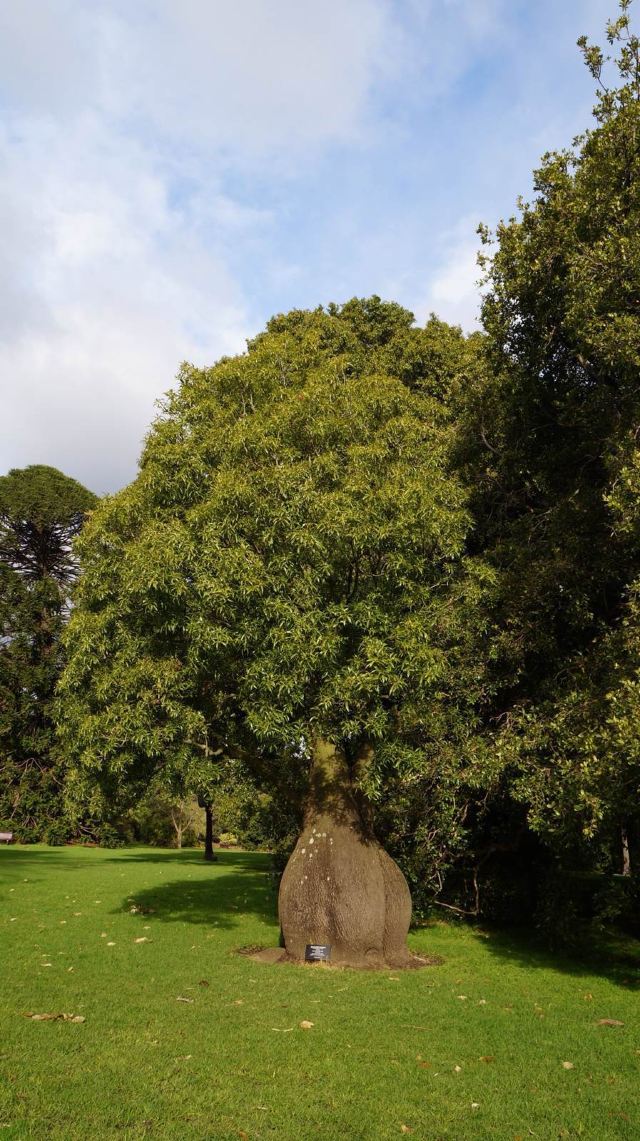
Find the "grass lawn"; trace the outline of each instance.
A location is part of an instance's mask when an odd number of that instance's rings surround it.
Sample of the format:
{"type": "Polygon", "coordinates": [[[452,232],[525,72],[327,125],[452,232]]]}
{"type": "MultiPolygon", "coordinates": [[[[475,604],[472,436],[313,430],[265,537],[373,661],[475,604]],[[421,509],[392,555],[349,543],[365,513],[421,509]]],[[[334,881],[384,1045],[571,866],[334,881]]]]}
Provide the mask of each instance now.
{"type": "Polygon", "coordinates": [[[0,849],[0,1029],[0,1138],[60,1139],[117,1138],[383,1140],[409,1134],[418,1139],[485,1139],[640,1138],[640,954],[634,962],[632,945],[595,965],[554,959],[513,938],[438,923],[411,934],[412,948],[444,957],[443,965],[418,971],[372,973],[263,965],[233,952],[246,944],[276,944],[275,897],[264,855],[226,852],[217,865],[205,865],[200,853],[141,850],[15,848],[0,849]],[[84,1015],[84,1023],[29,1020],[24,1012],[84,1015]],[[599,1026],[598,1019],[618,1019],[624,1026],[599,1026]]]}

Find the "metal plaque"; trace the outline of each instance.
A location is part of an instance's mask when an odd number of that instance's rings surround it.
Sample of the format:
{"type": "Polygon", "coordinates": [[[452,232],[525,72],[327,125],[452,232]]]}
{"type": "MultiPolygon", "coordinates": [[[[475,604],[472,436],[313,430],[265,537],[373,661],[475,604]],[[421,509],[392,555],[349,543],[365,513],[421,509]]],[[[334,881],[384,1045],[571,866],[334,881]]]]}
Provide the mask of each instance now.
{"type": "Polygon", "coordinates": [[[307,944],[305,950],[305,961],[310,962],[322,962],[330,960],[331,952],[331,945],[325,945],[307,944]]]}

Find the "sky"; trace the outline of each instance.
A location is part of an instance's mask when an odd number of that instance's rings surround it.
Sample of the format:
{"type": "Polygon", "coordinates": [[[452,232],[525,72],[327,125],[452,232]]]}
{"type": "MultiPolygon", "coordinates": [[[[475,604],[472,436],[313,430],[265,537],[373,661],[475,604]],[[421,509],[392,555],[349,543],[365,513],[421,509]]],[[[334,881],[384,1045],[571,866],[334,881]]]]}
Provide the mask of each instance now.
{"type": "Polygon", "coordinates": [[[518,195],[530,194],[532,172],[544,151],[563,147],[589,125],[595,92],[575,42],[583,32],[602,44],[606,20],[615,16],[616,0],[293,0],[25,0],[0,0],[0,472],[34,463],[51,464],[100,494],[116,491],[134,477],[144,436],[183,359],[210,366],[222,355],[239,352],[272,314],[375,294],[404,304],[422,325],[431,311],[470,331],[478,320],[477,225],[513,215],[518,195]]]}

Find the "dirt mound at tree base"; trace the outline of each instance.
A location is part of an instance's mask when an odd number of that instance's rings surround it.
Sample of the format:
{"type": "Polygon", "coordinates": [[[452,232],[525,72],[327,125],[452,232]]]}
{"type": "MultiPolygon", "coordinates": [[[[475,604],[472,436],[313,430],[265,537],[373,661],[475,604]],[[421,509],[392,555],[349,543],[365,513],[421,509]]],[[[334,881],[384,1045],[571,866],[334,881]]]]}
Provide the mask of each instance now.
{"type": "Polygon", "coordinates": [[[403,963],[394,965],[386,963],[364,960],[355,963],[325,962],[309,962],[289,956],[283,947],[273,947],[254,950],[247,950],[240,948],[237,953],[242,954],[254,961],[274,965],[286,965],[326,969],[343,970],[348,969],[390,971],[395,972],[400,970],[419,969],[441,965],[443,961],[440,957],[409,954],[403,963]]]}

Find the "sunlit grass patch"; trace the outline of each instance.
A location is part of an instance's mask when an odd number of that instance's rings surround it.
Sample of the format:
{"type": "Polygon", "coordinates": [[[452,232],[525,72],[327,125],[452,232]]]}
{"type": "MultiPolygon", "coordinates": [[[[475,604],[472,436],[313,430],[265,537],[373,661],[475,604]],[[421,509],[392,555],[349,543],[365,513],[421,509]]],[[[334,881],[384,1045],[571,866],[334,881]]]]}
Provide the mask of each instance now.
{"type": "Polygon", "coordinates": [[[0,851],[2,1008],[0,1121],[2,1136],[32,1138],[264,1138],[293,1141],[308,1135],[383,1141],[406,1132],[425,1141],[520,1137],[618,1139],[640,1137],[637,1089],[640,1069],[636,944],[608,947],[598,967],[537,952],[528,940],[438,923],[411,934],[412,949],[443,957],[442,965],[421,971],[369,973],[271,968],[235,951],[278,943],[274,892],[265,855],[223,852],[218,864],[206,865],[198,852],[15,848],[0,851]],[[65,1013],[86,1019],[33,1022],[28,1013],[65,1013]]]}

